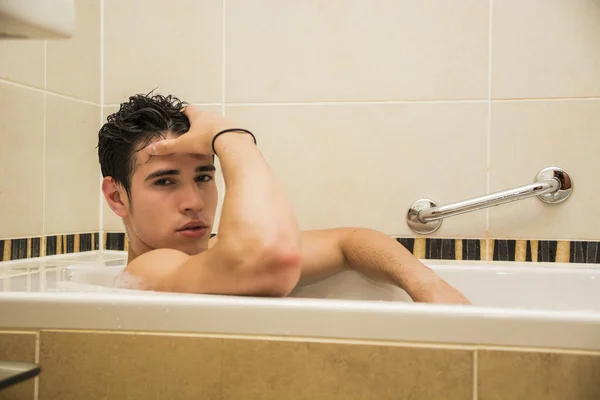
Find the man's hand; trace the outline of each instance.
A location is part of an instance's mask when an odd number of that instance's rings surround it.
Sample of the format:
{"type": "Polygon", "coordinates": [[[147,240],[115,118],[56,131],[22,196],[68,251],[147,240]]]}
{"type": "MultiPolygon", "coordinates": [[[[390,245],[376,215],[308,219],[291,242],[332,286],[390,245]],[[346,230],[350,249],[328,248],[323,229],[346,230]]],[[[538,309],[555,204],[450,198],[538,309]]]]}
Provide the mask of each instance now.
{"type": "Polygon", "coordinates": [[[189,153],[205,155],[213,155],[212,142],[215,135],[222,130],[234,128],[236,127],[234,123],[218,114],[210,112],[202,111],[193,105],[188,105],[182,111],[188,118],[190,122],[190,127],[189,131],[177,138],[160,140],[148,146],[148,151],[150,155],[165,155],[175,153],[189,153]]]}
{"type": "Polygon", "coordinates": [[[458,290],[445,281],[431,269],[423,265],[421,269],[408,279],[408,283],[405,283],[406,287],[405,289],[413,301],[418,302],[449,304],[471,304],[471,302],[458,290]]]}

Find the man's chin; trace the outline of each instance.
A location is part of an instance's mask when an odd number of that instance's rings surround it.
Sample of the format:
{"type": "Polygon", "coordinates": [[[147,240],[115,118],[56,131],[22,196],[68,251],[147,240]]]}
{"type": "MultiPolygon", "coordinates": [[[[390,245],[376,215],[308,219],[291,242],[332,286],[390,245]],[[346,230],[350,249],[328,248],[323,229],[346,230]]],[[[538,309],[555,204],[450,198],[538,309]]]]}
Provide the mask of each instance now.
{"type": "Polygon", "coordinates": [[[199,243],[199,244],[180,246],[174,248],[190,256],[193,256],[198,254],[206,250],[208,246],[204,243],[199,243]]]}

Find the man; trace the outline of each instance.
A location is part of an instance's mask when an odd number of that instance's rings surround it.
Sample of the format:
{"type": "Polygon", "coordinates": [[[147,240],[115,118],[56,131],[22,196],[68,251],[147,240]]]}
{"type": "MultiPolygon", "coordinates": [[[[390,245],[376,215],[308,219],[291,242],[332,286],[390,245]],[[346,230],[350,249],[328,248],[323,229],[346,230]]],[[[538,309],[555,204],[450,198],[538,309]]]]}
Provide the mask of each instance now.
{"type": "Polygon", "coordinates": [[[129,242],[128,264],[121,276],[122,285],[131,288],[158,291],[261,296],[286,296],[298,285],[316,281],[350,268],[376,280],[395,284],[404,289],[415,302],[470,303],[465,297],[419,261],[401,245],[383,233],[363,228],[346,228],[301,232],[291,205],[255,143],[254,135],[224,117],[189,106],[172,96],[137,95],[130,97],[99,131],[98,151],[103,177],[102,190],[108,205],[124,222],[129,242]],[[219,157],[227,190],[217,236],[210,238],[217,205],[217,190],[214,178],[214,155],[219,157]]]}

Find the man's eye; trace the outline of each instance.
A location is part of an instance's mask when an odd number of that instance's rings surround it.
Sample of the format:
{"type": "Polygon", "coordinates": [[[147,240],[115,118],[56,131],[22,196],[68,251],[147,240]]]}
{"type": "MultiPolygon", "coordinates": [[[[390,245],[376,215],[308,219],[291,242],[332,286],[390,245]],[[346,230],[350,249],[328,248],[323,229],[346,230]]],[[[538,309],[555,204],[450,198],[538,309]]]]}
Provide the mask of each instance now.
{"type": "Polygon", "coordinates": [[[168,186],[174,183],[169,179],[160,179],[154,182],[155,187],[156,186],[168,186]]]}
{"type": "Polygon", "coordinates": [[[213,178],[209,175],[201,175],[196,178],[196,181],[203,182],[208,182],[212,180],[213,178]]]}

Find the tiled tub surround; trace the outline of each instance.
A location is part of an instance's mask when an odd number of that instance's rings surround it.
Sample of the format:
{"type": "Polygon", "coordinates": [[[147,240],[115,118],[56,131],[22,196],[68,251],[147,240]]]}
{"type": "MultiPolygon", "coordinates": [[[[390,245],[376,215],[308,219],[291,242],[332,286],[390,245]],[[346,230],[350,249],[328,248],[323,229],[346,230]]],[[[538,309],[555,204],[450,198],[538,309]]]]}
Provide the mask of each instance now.
{"type": "Polygon", "coordinates": [[[161,333],[50,330],[30,331],[0,331],[0,359],[33,361],[37,353],[42,371],[37,383],[39,393],[36,398],[33,380],[1,393],[7,399],[204,399],[208,400],[235,399],[265,400],[328,399],[352,400],[356,399],[483,400],[525,399],[532,400],[597,400],[600,396],[600,353],[551,351],[538,349],[490,348],[471,346],[430,345],[421,343],[316,339],[281,337],[161,333]]]}

